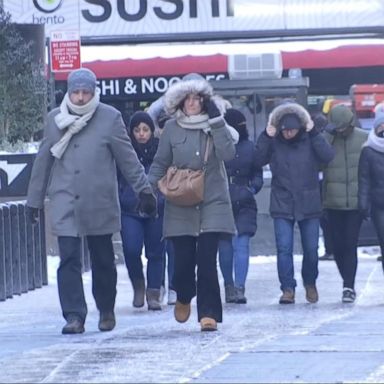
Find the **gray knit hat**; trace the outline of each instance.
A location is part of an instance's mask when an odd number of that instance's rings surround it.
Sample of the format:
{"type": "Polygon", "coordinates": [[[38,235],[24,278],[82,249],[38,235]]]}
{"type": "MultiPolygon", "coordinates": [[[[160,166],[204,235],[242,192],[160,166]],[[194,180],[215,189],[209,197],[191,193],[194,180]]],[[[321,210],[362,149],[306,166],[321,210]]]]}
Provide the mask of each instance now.
{"type": "Polygon", "coordinates": [[[94,93],[96,86],[96,75],[90,70],[86,68],[81,68],[71,72],[68,77],[67,82],[67,88],[68,94],[72,93],[79,90],[85,90],[94,93]]]}

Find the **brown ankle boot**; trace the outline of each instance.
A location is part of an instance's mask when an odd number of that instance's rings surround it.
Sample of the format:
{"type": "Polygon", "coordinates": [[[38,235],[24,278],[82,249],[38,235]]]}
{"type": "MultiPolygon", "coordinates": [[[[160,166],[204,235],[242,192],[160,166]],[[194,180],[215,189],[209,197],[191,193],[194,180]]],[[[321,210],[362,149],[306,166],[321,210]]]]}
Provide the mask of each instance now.
{"type": "Polygon", "coordinates": [[[207,317],[203,317],[200,321],[201,329],[202,332],[209,331],[217,331],[217,323],[215,319],[207,317]]]}
{"type": "Polygon", "coordinates": [[[295,291],[292,289],[287,289],[283,291],[283,293],[280,298],[279,301],[280,304],[294,304],[295,302],[295,291]]]}
{"type": "Polygon", "coordinates": [[[318,301],[319,297],[316,285],[307,285],[305,286],[306,294],[306,300],[310,303],[315,303],[318,301]]]}
{"type": "Polygon", "coordinates": [[[191,308],[190,303],[184,304],[178,301],[177,300],[175,305],[174,312],[174,316],[177,322],[183,323],[186,322],[189,318],[191,310],[191,308]]]}

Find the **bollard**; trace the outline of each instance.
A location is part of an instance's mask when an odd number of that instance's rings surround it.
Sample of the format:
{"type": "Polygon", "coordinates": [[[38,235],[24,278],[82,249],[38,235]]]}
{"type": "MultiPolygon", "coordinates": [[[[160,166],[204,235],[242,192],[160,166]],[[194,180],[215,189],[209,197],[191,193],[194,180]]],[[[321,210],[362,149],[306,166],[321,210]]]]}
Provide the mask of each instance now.
{"type": "MultiPolygon", "coordinates": [[[[41,288],[42,286],[42,259],[41,255],[40,232],[40,225],[36,224],[32,226],[33,250],[34,248],[34,287],[37,288],[41,288]]],[[[39,211],[39,215],[40,217],[40,213],[39,211]]]]}
{"type": "Polygon", "coordinates": [[[35,288],[35,277],[34,279],[35,271],[35,256],[33,236],[33,225],[29,222],[31,221],[27,220],[26,225],[26,244],[27,260],[28,280],[27,285],[28,283],[28,290],[34,290],[35,288]]]}
{"type": "Polygon", "coordinates": [[[25,205],[22,203],[18,203],[17,206],[18,210],[19,232],[19,237],[20,243],[19,247],[20,255],[20,267],[21,277],[20,281],[21,287],[21,292],[25,294],[28,290],[28,267],[27,238],[25,209],[25,205]]]}
{"type": "Polygon", "coordinates": [[[9,208],[10,212],[10,219],[11,245],[12,272],[13,286],[12,284],[13,292],[12,290],[13,295],[21,295],[21,278],[20,255],[20,250],[19,248],[20,244],[19,233],[18,210],[17,205],[13,203],[8,203],[9,208]]]}
{"type": "Polygon", "coordinates": [[[5,276],[6,294],[6,298],[12,298],[13,294],[13,289],[12,266],[12,262],[11,239],[11,233],[10,212],[8,204],[3,204],[3,214],[4,224],[3,228],[4,232],[4,244],[5,266],[5,276]]]}
{"type": "Polygon", "coordinates": [[[7,297],[6,292],[6,276],[5,257],[4,236],[4,229],[3,210],[3,206],[4,205],[0,204],[0,301],[5,301],[7,297]]]}

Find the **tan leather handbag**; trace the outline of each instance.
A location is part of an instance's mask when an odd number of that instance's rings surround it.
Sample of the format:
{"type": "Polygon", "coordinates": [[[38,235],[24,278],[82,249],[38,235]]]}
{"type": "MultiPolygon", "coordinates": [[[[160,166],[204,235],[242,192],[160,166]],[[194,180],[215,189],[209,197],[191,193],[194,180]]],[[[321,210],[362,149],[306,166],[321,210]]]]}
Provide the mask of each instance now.
{"type": "Polygon", "coordinates": [[[174,166],[169,167],[166,174],[158,181],[158,188],[168,201],[172,202],[174,204],[182,206],[192,206],[198,204],[204,200],[204,183],[205,171],[210,148],[210,138],[208,136],[205,150],[203,166],[202,169],[195,170],[189,169],[181,169],[174,166]]]}

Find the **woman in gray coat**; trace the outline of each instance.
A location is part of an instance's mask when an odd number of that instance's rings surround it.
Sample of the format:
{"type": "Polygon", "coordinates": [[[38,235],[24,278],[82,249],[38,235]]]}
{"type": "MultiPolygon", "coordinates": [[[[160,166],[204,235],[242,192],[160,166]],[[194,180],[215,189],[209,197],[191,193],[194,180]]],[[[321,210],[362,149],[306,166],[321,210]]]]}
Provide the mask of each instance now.
{"type": "Polygon", "coordinates": [[[207,138],[210,138],[211,144],[205,176],[204,199],[200,204],[189,206],[179,206],[166,200],[165,206],[163,232],[164,237],[172,240],[175,252],[175,259],[173,284],[177,293],[177,300],[174,312],[176,321],[183,323],[188,320],[191,311],[190,304],[193,297],[197,295],[197,310],[202,332],[217,330],[217,322],[222,322],[222,308],[217,270],[217,256],[219,236],[223,233],[235,234],[235,226],[231,207],[224,161],[232,159],[235,154],[235,140],[231,133],[234,129],[226,125],[223,115],[225,108],[225,100],[213,95],[213,89],[207,81],[197,79],[177,83],[168,89],[164,99],[166,112],[173,117],[166,122],[159,144],[158,150],[148,174],[150,183],[155,187],[171,165],[183,168],[198,169],[202,167],[207,138]],[[197,280],[195,271],[197,265],[197,280]]]}

